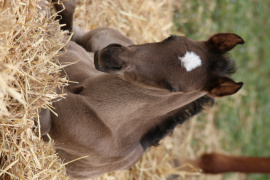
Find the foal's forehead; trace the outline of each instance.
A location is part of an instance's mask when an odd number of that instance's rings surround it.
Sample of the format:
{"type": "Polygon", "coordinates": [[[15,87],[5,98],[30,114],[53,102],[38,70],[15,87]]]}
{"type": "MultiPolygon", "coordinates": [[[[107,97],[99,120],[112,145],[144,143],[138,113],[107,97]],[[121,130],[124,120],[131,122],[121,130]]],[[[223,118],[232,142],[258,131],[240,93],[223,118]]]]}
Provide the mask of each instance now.
{"type": "Polygon", "coordinates": [[[182,67],[184,67],[188,72],[191,71],[196,68],[200,67],[202,65],[202,61],[199,55],[198,56],[195,52],[189,51],[187,51],[184,56],[178,56],[178,60],[182,61],[181,62],[182,67]]]}
{"type": "Polygon", "coordinates": [[[193,70],[202,66],[202,60],[204,55],[203,53],[207,52],[205,48],[206,48],[203,44],[202,42],[194,41],[188,38],[180,36],[170,36],[170,37],[165,40],[168,41],[175,41],[177,46],[178,55],[177,60],[181,62],[181,66],[186,69],[187,72],[189,72],[193,70]]]}

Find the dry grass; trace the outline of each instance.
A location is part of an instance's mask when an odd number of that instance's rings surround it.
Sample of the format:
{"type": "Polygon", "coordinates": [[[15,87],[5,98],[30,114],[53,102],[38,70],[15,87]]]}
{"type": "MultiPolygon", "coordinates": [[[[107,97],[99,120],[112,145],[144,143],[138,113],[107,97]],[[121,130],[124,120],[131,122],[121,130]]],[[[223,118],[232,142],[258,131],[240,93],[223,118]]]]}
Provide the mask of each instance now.
{"type": "Polygon", "coordinates": [[[138,43],[153,42],[162,40],[170,34],[172,25],[172,0],[130,0],[124,1],[118,0],[112,1],[108,0],[98,1],[94,1],[80,0],[77,6],[75,14],[75,23],[86,30],[90,30],[96,27],[110,27],[115,28],[119,30],[124,34],[129,37],[133,40],[138,43]]]}
{"type": "MultiPolygon", "coordinates": [[[[54,21],[52,17],[46,17],[44,11],[40,10],[37,0],[9,0],[0,3],[0,50],[1,54],[0,61],[0,143],[0,179],[65,179],[64,165],[59,161],[54,153],[52,142],[48,143],[41,142],[39,133],[33,133],[34,118],[38,116],[38,108],[43,107],[54,108],[49,105],[56,96],[55,88],[65,86],[66,80],[58,77],[60,68],[57,62],[57,53],[65,44],[64,40],[65,33],[60,31],[58,23],[54,21]]],[[[81,0],[78,4],[75,15],[75,24],[87,30],[100,26],[112,27],[118,29],[137,43],[159,41],[165,38],[171,33],[173,0],[130,0],[126,1],[118,0],[89,1],[81,0]]],[[[170,160],[179,156],[194,157],[203,152],[218,148],[219,141],[217,133],[213,127],[211,112],[208,118],[207,127],[202,127],[204,123],[194,119],[176,130],[173,135],[164,139],[159,147],[148,150],[139,162],[131,170],[109,173],[96,179],[100,180],[107,179],[117,180],[136,179],[144,180],[159,179],[164,179],[172,173],[179,174],[180,178],[205,178],[197,173],[190,176],[178,167],[174,167],[170,160]],[[197,140],[196,151],[191,144],[191,139],[197,140]]]]}

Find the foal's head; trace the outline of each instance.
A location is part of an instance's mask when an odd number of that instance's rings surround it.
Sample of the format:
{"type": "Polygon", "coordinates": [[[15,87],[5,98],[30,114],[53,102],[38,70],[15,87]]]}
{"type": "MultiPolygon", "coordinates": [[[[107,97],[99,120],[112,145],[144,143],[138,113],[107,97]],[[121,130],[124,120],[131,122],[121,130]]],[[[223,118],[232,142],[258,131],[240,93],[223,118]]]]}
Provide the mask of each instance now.
{"type": "Polygon", "coordinates": [[[234,70],[234,62],[227,57],[226,53],[232,49],[238,44],[243,44],[244,42],[242,38],[235,34],[225,33],[220,33],[212,36],[206,41],[194,41],[185,37],[177,36],[171,36],[161,42],[138,45],[133,45],[126,47],[119,44],[112,44],[101,50],[95,53],[95,65],[97,69],[104,72],[117,74],[123,79],[132,83],[136,82],[144,86],[153,87],[161,89],[166,89],[173,92],[181,92],[185,93],[196,92],[206,92],[210,95],[215,97],[228,95],[236,93],[241,88],[243,84],[242,82],[238,83],[226,76],[234,70]]]}

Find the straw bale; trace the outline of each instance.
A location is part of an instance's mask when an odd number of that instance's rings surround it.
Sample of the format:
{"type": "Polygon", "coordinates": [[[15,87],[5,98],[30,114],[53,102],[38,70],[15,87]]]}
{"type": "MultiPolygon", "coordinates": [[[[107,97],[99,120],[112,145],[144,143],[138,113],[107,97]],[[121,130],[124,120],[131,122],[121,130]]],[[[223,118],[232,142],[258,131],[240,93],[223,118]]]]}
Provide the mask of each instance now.
{"type": "Polygon", "coordinates": [[[55,154],[51,143],[46,144],[40,140],[40,135],[33,132],[34,120],[37,116],[39,107],[45,107],[50,105],[52,100],[58,96],[55,92],[55,88],[63,86],[66,82],[65,79],[58,78],[60,67],[57,62],[56,54],[64,45],[63,41],[64,33],[60,31],[59,24],[53,20],[53,17],[47,17],[46,9],[41,7],[44,3],[40,5],[38,1],[32,0],[7,0],[0,4],[0,70],[0,140],[0,179],[56,179],[65,175],[64,167],[60,163],[55,154]]]}

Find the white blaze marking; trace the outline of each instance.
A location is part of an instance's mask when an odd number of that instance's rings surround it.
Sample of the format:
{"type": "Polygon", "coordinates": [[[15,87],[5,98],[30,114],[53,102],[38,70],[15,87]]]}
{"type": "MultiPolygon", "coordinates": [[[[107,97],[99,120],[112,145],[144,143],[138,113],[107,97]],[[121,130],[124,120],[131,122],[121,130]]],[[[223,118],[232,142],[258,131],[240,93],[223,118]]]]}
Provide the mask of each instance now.
{"type": "Polygon", "coordinates": [[[199,56],[195,53],[193,52],[189,52],[187,51],[185,55],[182,57],[179,56],[178,59],[181,60],[181,65],[185,67],[187,71],[190,71],[200,66],[201,66],[201,60],[199,56]]]}

